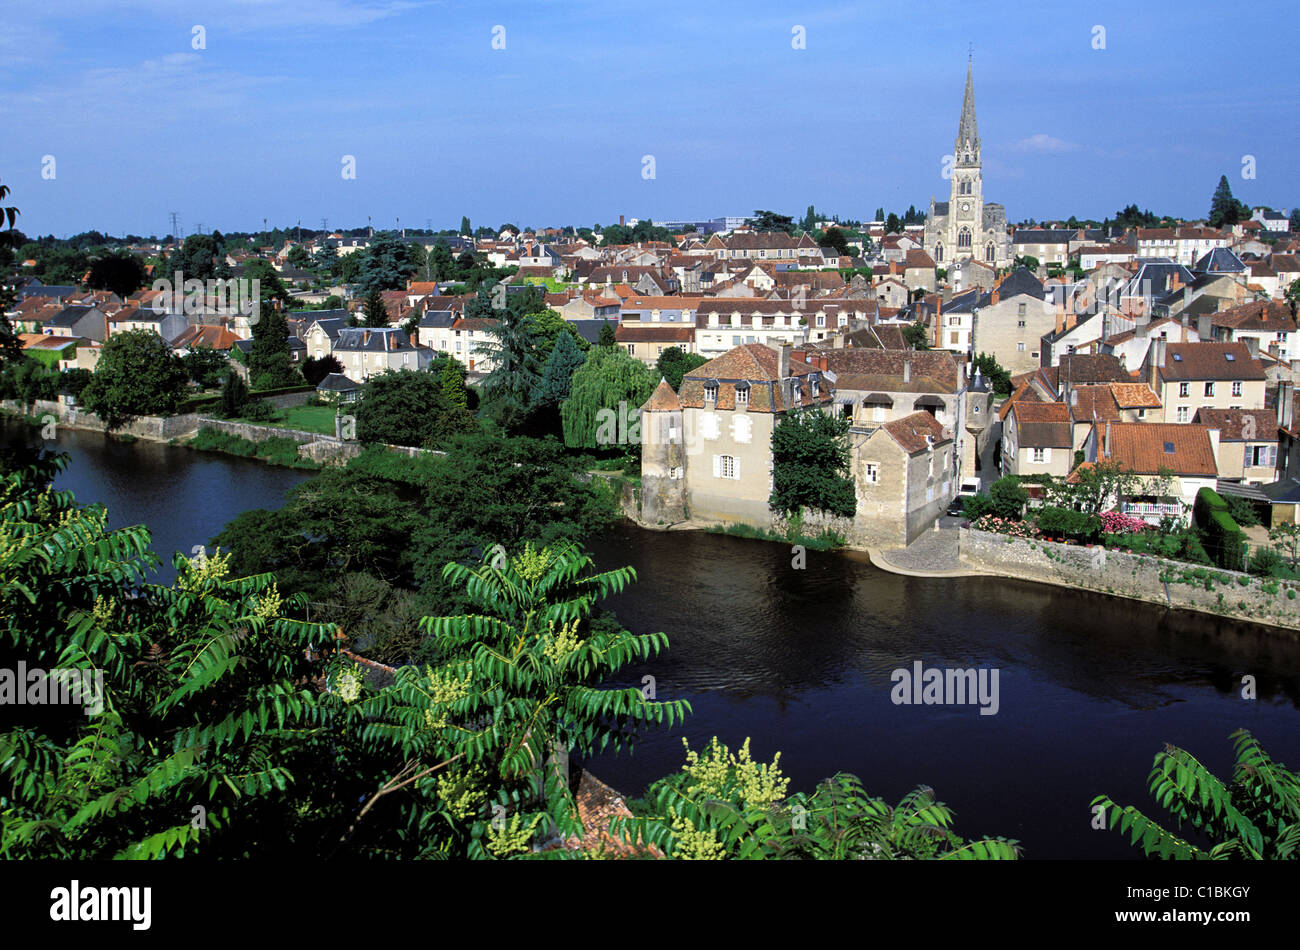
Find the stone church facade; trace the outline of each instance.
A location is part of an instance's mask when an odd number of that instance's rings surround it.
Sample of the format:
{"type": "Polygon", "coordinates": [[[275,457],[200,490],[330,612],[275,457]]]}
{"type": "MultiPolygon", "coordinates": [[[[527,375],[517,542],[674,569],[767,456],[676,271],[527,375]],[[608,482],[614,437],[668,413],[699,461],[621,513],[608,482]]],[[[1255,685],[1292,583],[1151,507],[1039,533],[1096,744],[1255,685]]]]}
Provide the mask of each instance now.
{"type": "Polygon", "coordinates": [[[947,268],[951,263],[965,259],[973,259],[997,268],[1010,267],[1013,262],[1013,247],[1008,231],[1004,206],[984,201],[982,190],[981,142],[978,135],[971,68],[969,64],[960,121],[951,161],[945,161],[945,168],[951,167],[951,188],[949,201],[936,202],[932,195],[924,233],[925,246],[939,268],[947,268]]]}

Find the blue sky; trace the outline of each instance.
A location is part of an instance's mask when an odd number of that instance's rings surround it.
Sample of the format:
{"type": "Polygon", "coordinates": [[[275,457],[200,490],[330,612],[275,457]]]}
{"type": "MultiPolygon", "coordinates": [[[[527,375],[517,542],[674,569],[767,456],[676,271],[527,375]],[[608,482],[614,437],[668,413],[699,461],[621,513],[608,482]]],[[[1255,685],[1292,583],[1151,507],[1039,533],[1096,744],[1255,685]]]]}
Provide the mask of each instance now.
{"type": "Polygon", "coordinates": [[[969,44],[973,44],[979,127],[984,146],[986,199],[1005,203],[1010,219],[1108,215],[1129,202],[1185,217],[1203,215],[1221,173],[1242,201],[1288,208],[1300,202],[1300,74],[1290,65],[1300,13],[1288,3],[1126,2],[981,3],[657,2],[546,0],[512,3],[401,0],[68,0],[10,9],[0,41],[0,180],[11,187],[24,232],[66,234],[87,230],[166,234],[170,210],[181,213],[183,229],[257,230],[263,223],[344,226],[457,226],[463,213],[478,224],[585,225],[627,217],[706,217],[772,208],[800,216],[809,204],[849,218],[925,204],[948,193],[939,168],[956,132],[969,44]],[[356,179],[341,177],[344,155],[355,156],[356,179]],[[207,49],[192,49],[195,25],[205,28],[207,49]],[[1241,177],[1245,155],[1255,156],[1255,179],[1241,177]],[[806,49],[791,48],[795,26],[805,28],[806,49]],[[644,155],[655,158],[655,178],[642,178],[644,155]],[[505,27],[505,50],[491,48],[497,25],[505,27]],[[1095,26],[1105,27],[1105,49],[1092,48],[1095,26]],[[41,178],[46,155],[54,156],[54,179],[41,178]]]}

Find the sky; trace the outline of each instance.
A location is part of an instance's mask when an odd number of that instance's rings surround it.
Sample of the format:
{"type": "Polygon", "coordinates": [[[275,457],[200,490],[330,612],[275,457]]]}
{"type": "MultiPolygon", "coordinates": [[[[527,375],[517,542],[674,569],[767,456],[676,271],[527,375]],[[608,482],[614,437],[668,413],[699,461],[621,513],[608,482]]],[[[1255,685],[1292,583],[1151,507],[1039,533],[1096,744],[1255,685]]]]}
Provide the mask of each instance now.
{"type": "Polygon", "coordinates": [[[800,218],[808,206],[852,220],[947,198],[941,169],[956,132],[969,54],[973,61],[986,200],[1003,203],[1011,220],[1104,217],[1131,203],[1184,218],[1204,216],[1221,174],[1241,201],[1289,209],[1300,202],[1300,75],[1292,60],[1300,10],[1294,3],[1122,2],[896,2],[533,0],[506,3],[415,0],[62,0],[9,7],[0,39],[0,174],[26,234],[168,234],[176,211],[184,232],[304,225],[454,228],[466,214],[474,225],[585,226],[627,218],[696,219],[773,209],[800,218]]]}

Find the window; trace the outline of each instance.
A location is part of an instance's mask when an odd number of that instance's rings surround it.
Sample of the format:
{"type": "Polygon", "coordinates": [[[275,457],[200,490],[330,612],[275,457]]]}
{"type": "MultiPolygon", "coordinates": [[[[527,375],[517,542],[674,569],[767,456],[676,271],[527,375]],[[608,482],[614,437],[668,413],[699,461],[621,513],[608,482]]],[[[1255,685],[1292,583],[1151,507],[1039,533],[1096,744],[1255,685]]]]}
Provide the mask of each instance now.
{"type": "Polygon", "coordinates": [[[1047,450],[1042,448],[1035,448],[1032,450],[1033,454],[1033,461],[1036,463],[1042,463],[1046,462],[1047,458],[1046,454],[1047,450]]]}
{"type": "Polygon", "coordinates": [[[1031,352],[1031,358],[1038,359],[1040,355],[1038,351],[1035,351],[1031,352]]]}
{"type": "Polygon", "coordinates": [[[1182,406],[1177,408],[1176,418],[1176,422],[1181,423],[1185,423],[1189,422],[1191,413],[1191,408],[1187,406],[1182,406]]]}
{"type": "Polygon", "coordinates": [[[1213,381],[1206,381],[1204,387],[1204,395],[1208,397],[1214,396],[1215,392],[1215,385],[1213,381]]]}
{"type": "Polygon", "coordinates": [[[955,345],[959,345],[960,339],[960,334],[957,332],[952,332],[950,335],[950,344],[955,345]]]}
{"type": "Polygon", "coordinates": [[[882,422],[886,421],[887,410],[885,406],[877,404],[873,406],[873,421],[878,422],[882,422]]]}
{"type": "Polygon", "coordinates": [[[747,405],[749,401],[749,387],[738,387],[736,389],[736,405],[747,405]]]}
{"type": "Polygon", "coordinates": [[[816,397],[819,395],[819,383],[817,379],[813,379],[810,383],[811,389],[811,396],[816,397]]]}
{"type": "Polygon", "coordinates": [[[1246,465],[1256,467],[1273,467],[1276,463],[1276,445],[1256,445],[1246,447],[1246,465]]]}
{"type": "Polygon", "coordinates": [[[1241,381],[1234,381],[1232,384],[1232,396],[1237,397],[1242,396],[1243,385],[1241,381]]]}
{"type": "Polygon", "coordinates": [[[683,476],[683,469],[680,467],[669,467],[669,479],[674,480],[681,479],[683,476]]]}
{"type": "Polygon", "coordinates": [[[700,428],[702,436],[708,440],[713,440],[718,438],[719,432],[719,425],[718,416],[713,413],[706,413],[701,416],[700,428]]]}
{"type": "MultiPolygon", "coordinates": [[[[1027,303],[1022,302],[1017,305],[1017,313],[1018,317],[1025,317],[1027,313],[1027,303]]],[[[1024,327],[1023,319],[1019,324],[1024,327]]]]}
{"type": "Polygon", "coordinates": [[[1018,327],[1023,329],[1026,325],[1026,319],[1018,319],[1018,327]]]}
{"type": "Polygon", "coordinates": [[[877,462],[868,461],[863,463],[863,478],[865,482],[874,484],[879,482],[879,467],[877,462]]]}
{"type": "Polygon", "coordinates": [[[819,327],[825,327],[825,314],[818,314],[816,320],[816,325],[819,327]]]}
{"type": "Polygon", "coordinates": [[[716,402],[718,397],[718,386],[715,382],[710,384],[706,384],[704,388],[704,398],[706,402],[716,402]]]}
{"type": "Polygon", "coordinates": [[[737,460],[733,457],[728,455],[714,456],[714,461],[715,477],[735,480],[739,478],[737,460]]]}
{"type": "Polygon", "coordinates": [[[1185,382],[1179,383],[1179,390],[1178,394],[1180,398],[1185,398],[1190,395],[1189,388],[1189,383],[1185,382]]]}
{"type": "Polygon", "coordinates": [[[1021,352],[1025,351],[1027,345],[1023,342],[1019,342],[1017,345],[1017,350],[1021,352]]]}

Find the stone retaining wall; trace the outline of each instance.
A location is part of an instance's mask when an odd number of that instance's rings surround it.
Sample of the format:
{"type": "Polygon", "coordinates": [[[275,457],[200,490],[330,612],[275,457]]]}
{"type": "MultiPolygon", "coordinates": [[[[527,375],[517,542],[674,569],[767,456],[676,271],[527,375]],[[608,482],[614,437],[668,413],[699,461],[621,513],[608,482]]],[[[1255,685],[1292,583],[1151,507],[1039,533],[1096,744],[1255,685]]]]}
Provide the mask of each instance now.
{"type": "Polygon", "coordinates": [[[199,416],[198,421],[198,428],[211,428],[218,431],[257,442],[276,437],[288,437],[301,444],[319,440],[338,441],[319,433],[303,430],[295,430],[247,423],[204,416],[199,416]]]}
{"type": "Polygon", "coordinates": [[[1057,584],[1180,608],[1215,614],[1300,631],[1300,582],[1279,580],[1103,548],[1024,539],[962,527],[959,545],[962,562],[975,570],[1032,581],[1057,584]]]}
{"type": "MultiPolygon", "coordinates": [[[[27,406],[15,400],[4,400],[0,407],[42,420],[53,415],[56,424],[78,429],[103,432],[107,427],[96,414],[83,409],[69,409],[56,401],[38,400],[33,403],[29,412],[27,406]]],[[[115,430],[115,434],[160,441],[166,441],[194,432],[197,428],[198,415],[192,413],[167,417],[142,416],[115,430]]]]}

